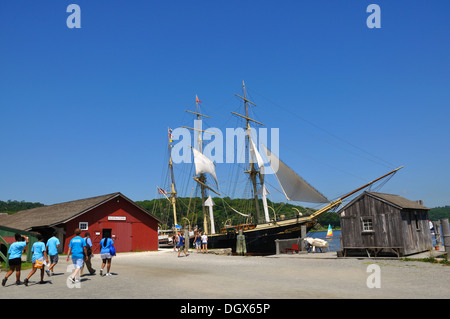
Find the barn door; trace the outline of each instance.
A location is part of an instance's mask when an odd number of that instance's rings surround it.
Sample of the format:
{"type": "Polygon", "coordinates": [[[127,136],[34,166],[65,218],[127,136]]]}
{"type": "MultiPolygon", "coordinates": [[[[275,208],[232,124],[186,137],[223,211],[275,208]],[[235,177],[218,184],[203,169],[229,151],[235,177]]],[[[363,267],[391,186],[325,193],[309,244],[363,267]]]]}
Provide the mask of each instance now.
{"type": "Polygon", "coordinates": [[[126,252],[131,251],[132,244],[131,229],[131,223],[125,222],[116,222],[115,225],[112,235],[114,236],[112,238],[115,244],[116,251],[119,252],[126,252]]]}

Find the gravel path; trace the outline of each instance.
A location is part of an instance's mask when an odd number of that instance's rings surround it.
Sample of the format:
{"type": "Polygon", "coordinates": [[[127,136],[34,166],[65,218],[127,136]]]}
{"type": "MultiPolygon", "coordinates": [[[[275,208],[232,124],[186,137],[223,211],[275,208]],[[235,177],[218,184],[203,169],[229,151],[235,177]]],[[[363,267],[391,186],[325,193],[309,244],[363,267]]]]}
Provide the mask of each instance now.
{"type": "MultiPolygon", "coordinates": [[[[114,257],[111,271],[114,275],[107,277],[99,277],[98,272],[101,262],[98,255],[92,260],[98,274],[92,276],[84,275],[78,287],[69,288],[65,282],[69,274],[65,258],[60,258],[60,263],[54,268],[57,275],[50,277],[45,276],[46,284],[36,284],[39,279],[37,272],[31,279],[28,287],[14,284],[14,275],[8,279],[5,287],[0,287],[0,298],[50,298],[54,299],[101,298],[114,298],[215,299],[251,299],[328,298],[369,299],[386,298],[390,299],[429,298],[450,298],[450,267],[431,263],[391,260],[349,259],[318,259],[297,257],[287,258],[227,256],[192,252],[188,257],[178,257],[173,251],[158,251],[158,252],[124,253],[114,257]],[[368,267],[375,263],[379,268],[380,288],[368,288],[367,281],[369,276],[374,276],[374,272],[368,272],[368,267]]],[[[21,276],[22,282],[30,270],[24,270],[21,276]]],[[[5,272],[0,272],[0,279],[4,278],[5,272]]]]}

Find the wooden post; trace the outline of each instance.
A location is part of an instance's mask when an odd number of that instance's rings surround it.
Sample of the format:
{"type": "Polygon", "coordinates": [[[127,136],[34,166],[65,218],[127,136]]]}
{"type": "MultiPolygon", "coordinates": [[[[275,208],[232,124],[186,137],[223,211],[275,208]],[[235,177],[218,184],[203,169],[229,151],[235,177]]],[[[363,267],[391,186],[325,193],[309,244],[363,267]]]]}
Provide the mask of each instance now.
{"type": "Polygon", "coordinates": [[[442,231],[444,245],[444,249],[447,253],[448,252],[450,251],[450,235],[449,220],[447,219],[441,219],[442,231]]]}
{"type": "Polygon", "coordinates": [[[441,224],[440,221],[435,221],[434,223],[433,221],[434,233],[435,231],[436,244],[437,246],[441,246],[442,245],[442,241],[440,229],[441,224]]]}
{"type": "Polygon", "coordinates": [[[306,238],[307,231],[306,229],[306,225],[301,225],[301,233],[300,231],[301,237],[300,248],[301,251],[305,251],[306,249],[304,238],[306,238]]]}
{"type": "Polygon", "coordinates": [[[275,239],[276,251],[276,255],[279,255],[280,253],[279,243],[279,239],[275,239]]]}
{"type": "Polygon", "coordinates": [[[185,244],[185,251],[188,252],[189,250],[190,241],[189,234],[189,228],[187,227],[186,226],[184,230],[185,244]]]}

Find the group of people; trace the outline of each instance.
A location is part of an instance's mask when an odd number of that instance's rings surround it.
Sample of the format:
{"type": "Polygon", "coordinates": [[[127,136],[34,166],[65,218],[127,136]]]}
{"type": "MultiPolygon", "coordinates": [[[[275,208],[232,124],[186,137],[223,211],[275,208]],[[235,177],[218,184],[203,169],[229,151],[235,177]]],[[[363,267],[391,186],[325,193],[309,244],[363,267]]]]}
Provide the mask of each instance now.
{"type": "MultiPolygon", "coordinates": [[[[207,253],[208,237],[205,233],[197,232],[195,234],[194,241],[194,245],[198,253],[202,252],[203,253],[207,253]]],[[[185,239],[180,232],[176,233],[173,237],[174,251],[178,251],[178,256],[179,258],[182,251],[187,257],[189,255],[186,250],[185,239]]]]}
{"type": "MultiPolygon", "coordinates": [[[[24,284],[28,287],[29,279],[40,269],[40,283],[45,283],[44,278],[44,272],[49,276],[54,275],[54,268],[59,260],[58,249],[60,246],[60,242],[55,232],[45,245],[44,238],[40,233],[37,236],[38,241],[32,245],[32,269],[28,275],[24,280],[24,284]],[[45,270],[45,265],[49,265],[47,270],[45,270]]],[[[85,263],[90,274],[94,275],[96,270],[92,268],[91,259],[93,257],[92,242],[89,233],[85,233],[85,237],[81,238],[81,229],[75,229],[75,237],[72,238],[68,246],[67,263],[71,257],[74,268],[74,272],[68,277],[72,283],[79,282],[85,263]]],[[[15,233],[15,242],[10,245],[8,252],[9,269],[2,281],[2,286],[5,286],[7,279],[16,271],[16,285],[21,284],[20,279],[22,261],[21,257],[29,242],[29,237],[15,233]]],[[[99,276],[103,276],[104,267],[107,266],[105,276],[110,276],[111,260],[115,254],[114,243],[112,239],[106,235],[100,242],[102,263],[99,276]]]]}
{"type": "Polygon", "coordinates": [[[204,233],[198,232],[200,233],[196,233],[194,240],[194,243],[198,254],[201,250],[202,253],[206,253],[208,252],[207,248],[208,240],[208,236],[204,233]]]}

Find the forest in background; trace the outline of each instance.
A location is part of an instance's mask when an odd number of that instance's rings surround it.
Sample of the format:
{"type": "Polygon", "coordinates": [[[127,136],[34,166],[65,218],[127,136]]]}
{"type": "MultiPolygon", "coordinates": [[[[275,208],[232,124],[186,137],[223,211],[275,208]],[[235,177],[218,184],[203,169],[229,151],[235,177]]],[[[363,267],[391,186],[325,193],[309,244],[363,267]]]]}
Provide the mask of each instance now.
{"type": "MultiPolygon", "coordinates": [[[[232,199],[228,197],[223,198],[214,197],[213,200],[215,204],[213,211],[216,228],[224,227],[225,223],[233,225],[252,221],[232,211],[230,206],[243,212],[248,208],[247,210],[254,211],[253,207],[254,199],[232,199]]],[[[201,202],[200,198],[177,198],[177,223],[181,225],[190,224],[192,228],[196,225],[203,229],[203,218],[201,202]]],[[[153,199],[155,200],[137,201],[136,203],[165,222],[162,229],[169,227],[173,222],[173,213],[169,202],[165,199],[153,199]]],[[[286,203],[275,203],[267,199],[268,205],[274,209],[269,209],[269,215],[270,219],[274,219],[276,214],[276,220],[288,218],[296,217],[300,211],[303,217],[315,213],[314,209],[294,205],[286,203]]],[[[330,212],[322,215],[319,219],[319,224],[328,227],[329,223],[334,228],[339,227],[339,217],[335,212],[330,212]]],[[[261,215],[265,214],[260,204],[261,215]]],[[[209,216],[209,211],[206,206],[207,215],[209,216]]]]}
{"type": "MultiPolygon", "coordinates": [[[[245,222],[245,218],[231,211],[230,207],[244,207],[253,205],[253,200],[249,199],[243,199],[219,198],[217,197],[212,199],[215,203],[214,210],[214,216],[216,229],[224,226],[225,222],[229,224],[237,224],[245,222]]],[[[192,227],[198,225],[201,229],[203,226],[203,216],[200,198],[177,198],[177,220],[180,225],[190,224],[192,227]]],[[[137,201],[135,203],[164,221],[163,229],[169,227],[173,222],[173,213],[167,200],[165,199],[155,199],[151,200],[137,201]]],[[[274,218],[274,209],[277,219],[294,217],[298,214],[297,210],[301,212],[304,217],[311,214],[316,210],[286,203],[275,203],[268,200],[268,205],[272,207],[269,211],[270,219],[274,218]]],[[[0,201],[0,213],[12,214],[18,211],[44,206],[41,202],[31,202],[12,200],[0,201]]],[[[340,222],[339,217],[334,211],[322,214],[318,220],[319,226],[327,228],[329,224],[335,229],[340,227],[340,222]]],[[[431,208],[429,212],[429,220],[434,221],[445,218],[450,218],[450,206],[439,207],[431,208]]],[[[262,207],[261,208],[261,214],[263,214],[262,207]]]]}

